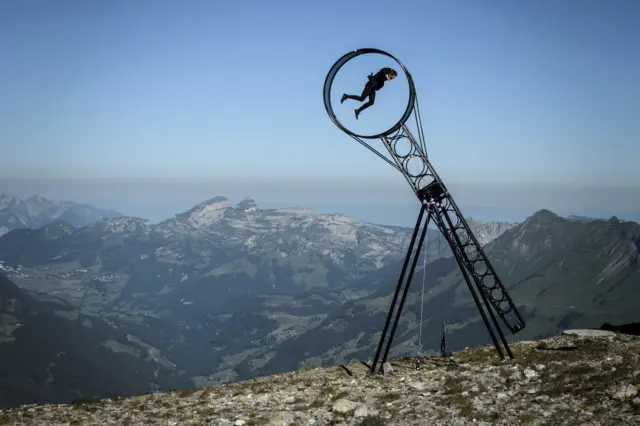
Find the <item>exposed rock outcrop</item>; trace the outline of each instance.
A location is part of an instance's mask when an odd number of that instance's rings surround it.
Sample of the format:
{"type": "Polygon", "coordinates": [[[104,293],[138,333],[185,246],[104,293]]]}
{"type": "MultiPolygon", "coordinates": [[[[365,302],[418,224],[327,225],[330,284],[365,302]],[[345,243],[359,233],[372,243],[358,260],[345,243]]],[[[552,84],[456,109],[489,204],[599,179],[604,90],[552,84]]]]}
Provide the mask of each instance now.
{"type": "Polygon", "coordinates": [[[123,424],[168,425],[422,425],[560,425],[577,424],[594,425],[636,425],[640,419],[640,338],[628,335],[588,336],[578,333],[558,336],[541,341],[521,342],[512,346],[516,360],[500,361],[492,347],[469,349],[456,353],[450,358],[428,357],[391,360],[393,374],[370,376],[363,365],[355,361],[343,368],[313,369],[209,388],[146,395],[123,399],[77,401],[69,405],[47,406],[27,406],[0,412],[0,424],[71,424],[94,425],[123,424]]]}

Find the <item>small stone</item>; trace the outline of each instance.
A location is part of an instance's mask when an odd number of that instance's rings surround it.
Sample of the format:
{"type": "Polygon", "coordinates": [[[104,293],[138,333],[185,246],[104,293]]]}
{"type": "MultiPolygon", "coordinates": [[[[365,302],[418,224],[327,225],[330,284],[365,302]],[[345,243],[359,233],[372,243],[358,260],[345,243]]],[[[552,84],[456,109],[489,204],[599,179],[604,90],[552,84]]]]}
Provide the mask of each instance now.
{"type": "Polygon", "coordinates": [[[347,399],[339,399],[334,403],[332,407],[332,411],[343,414],[353,411],[357,408],[359,404],[356,403],[347,399]]]}
{"type": "Polygon", "coordinates": [[[383,365],[383,374],[385,375],[389,375],[393,373],[393,369],[390,363],[389,362],[385,362],[383,365]]]}
{"type": "Polygon", "coordinates": [[[364,405],[363,405],[359,407],[358,407],[354,413],[354,417],[358,418],[374,416],[378,414],[378,411],[368,406],[364,405]]]}
{"type": "Polygon", "coordinates": [[[424,383],[420,382],[410,382],[409,385],[412,388],[418,391],[422,391],[426,389],[426,385],[424,383]]]}
{"type": "Polygon", "coordinates": [[[261,403],[266,403],[272,399],[272,398],[270,395],[266,394],[262,394],[256,397],[256,402],[261,403]]]}
{"type": "Polygon", "coordinates": [[[232,424],[228,419],[223,418],[219,418],[221,419],[214,420],[208,423],[208,426],[233,426],[233,422],[232,424]]]}
{"type": "Polygon", "coordinates": [[[612,396],[613,399],[616,400],[622,400],[626,398],[625,392],[621,391],[616,391],[612,396]]]}
{"type": "Polygon", "coordinates": [[[323,408],[320,408],[313,412],[312,416],[317,420],[322,423],[328,423],[331,421],[332,415],[329,411],[323,408]]]}
{"type": "Polygon", "coordinates": [[[537,376],[538,375],[534,370],[527,368],[524,370],[524,374],[527,379],[530,379],[537,376]]]}
{"type": "Polygon", "coordinates": [[[497,394],[497,398],[499,399],[503,399],[507,398],[507,394],[506,394],[502,392],[501,392],[497,394]]]}
{"type": "Polygon", "coordinates": [[[243,426],[247,423],[244,420],[240,419],[239,419],[234,422],[234,425],[237,426],[243,426]]]}
{"type": "Polygon", "coordinates": [[[269,422],[269,426],[276,426],[293,425],[295,420],[294,415],[288,412],[282,411],[274,414],[271,418],[269,422]]]}
{"type": "Polygon", "coordinates": [[[613,394],[612,398],[616,400],[622,400],[636,396],[638,393],[638,389],[633,385],[627,385],[623,387],[622,388],[622,389],[618,391],[613,394]]]}

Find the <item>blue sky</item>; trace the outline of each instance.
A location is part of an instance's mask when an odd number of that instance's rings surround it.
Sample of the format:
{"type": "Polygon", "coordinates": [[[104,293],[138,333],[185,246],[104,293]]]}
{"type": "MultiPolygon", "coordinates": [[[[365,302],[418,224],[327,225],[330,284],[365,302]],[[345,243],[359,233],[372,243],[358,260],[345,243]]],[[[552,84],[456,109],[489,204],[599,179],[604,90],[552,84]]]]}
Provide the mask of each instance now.
{"type": "MultiPolygon", "coordinates": [[[[539,198],[540,209],[566,200],[570,188],[616,187],[618,198],[606,202],[612,211],[640,211],[640,180],[638,176],[640,121],[640,3],[632,1],[553,0],[523,1],[284,1],[70,1],[6,0],[0,3],[0,63],[3,75],[0,85],[0,192],[28,191],[130,208],[135,214],[154,204],[181,205],[220,194],[235,197],[249,195],[268,202],[341,204],[347,201],[408,203],[413,197],[401,176],[337,129],[325,114],[321,93],[326,72],[343,53],[359,47],[376,47],[391,52],[407,65],[416,81],[423,125],[433,163],[447,183],[469,197],[503,188],[496,202],[513,207],[513,194],[534,187],[556,187],[555,201],[539,198]],[[62,178],[85,182],[83,192],[66,185],[62,178]],[[168,190],[166,181],[184,182],[182,189],[168,190]],[[183,193],[197,181],[201,192],[183,193]],[[25,178],[46,184],[15,184],[25,178]],[[310,184],[314,191],[299,189],[310,184]]],[[[377,126],[383,118],[398,115],[404,89],[400,81],[388,85],[378,95],[376,105],[362,115],[358,127],[377,126]]],[[[391,63],[371,56],[349,65],[339,83],[359,93],[365,75],[391,63]]],[[[581,205],[601,205],[587,190],[582,190],[581,205]]],[[[351,119],[354,103],[335,106],[339,113],[351,119]]]]}

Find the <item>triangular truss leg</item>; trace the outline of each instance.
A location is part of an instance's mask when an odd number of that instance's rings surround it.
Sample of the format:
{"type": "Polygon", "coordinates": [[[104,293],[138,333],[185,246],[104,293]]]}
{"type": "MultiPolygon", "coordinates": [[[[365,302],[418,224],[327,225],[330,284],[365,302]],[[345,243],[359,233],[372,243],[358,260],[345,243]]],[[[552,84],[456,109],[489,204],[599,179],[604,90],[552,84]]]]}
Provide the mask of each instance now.
{"type": "MultiPolygon", "coordinates": [[[[462,275],[473,298],[477,308],[490,335],[492,341],[501,359],[504,359],[504,355],[490,324],[487,319],[485,309],[487,310],[494,326],[499,335],[502,342],[510,358],[514,358],[504,335],[500,327],[486,295],[477,280],[474,280],[475,288],[472,284],[467,267],[464,260],[457,250],[453,250],[455,258],[459,266],[462,275]],[[480,295],[484,304],[484,309],[477,296],[476,289],[480,295]]],[[[437,215],[436,223],[438,224],[438,227],[445,236],[451,247],[461,247],[461,243],[455,232],[447,232],[447,225],[450,230],[453,226],[450,218],[446,211],[437,215]],[[454,240],[452,241],[450,235],[452,235],[454,240]]]]}
{"type": "Polygon", "coordinates": [[[380,367],[382,372],[382,366],[386,360],[393,340],[410,285],[417,263],[421,249],[425,239],[428,227],[434,209],[431,209],[422,204],[419,214],[404,262],[401,272],[383,330],[371,368],[372,373],[375,371],[385,340],[387,343],[380,367]],[[398,303],[398,296],[403,289],[403,291],[393,325],[387,341],[387,334],[392,317],[398,303]],[[423,227],[417,247],[415,247],[416,238],[422,224],[425,210],[428,210],[427,218],[423,227]],[[413,261],[409,273],[406,280],[404,279],[410,260],[413,255],[413,261]]]}
{"type": "Polygon", "coordinates": [[[460,270],[500,358],[504,360],[504,353],[496,336],[496,331],[509,357],[513,360],[513,354],[499,325],[496,314],[500,317],[509,330],[514,334],[523,329],[525,324],[516,307],[453,199],[428,160],[424,147],[415,140],[405,125],[397,134],[381,138],[398,167],[411,186],[421,202],[420,211],[393,298],[371,368],[373,374],[379,362],[381,371],[390,351],[393,340],[428,227],[429,223],[433,221],[450,246],[460,270]],[[396,149],[398,142],[403,140],[408,141],[411,149],[401,156],[396,149]],[[406,270],[413,256],[413,260],[408,275],[406,270]],[[422,231],[416,248],[416,240],[421,227],[422,231]],[[426,223],[422,225],[425,211],[427,211],[426,223]]]}
{"type": "Polygon", "coordinates": [[[379,362],[382,373],[382,366],[387,360],[406,300],[411,282],[416,268],[418,259],[425,239],[429,223],[433,221],[451,247],[464,279],[495,347],[501,359],[505,358],[503,351],[499,343],[494,330],[498,333],[500,339],[509,357],[513,359],[513,355],[486,294],[476,280],[470,277],[465,260],[460,253],[461,242],[456,233],[451,231],[453,222],[446,211],[441,207],[440,203],[433,202],[428,205],[422,205],[407,252],[382,333],[370,371],[374,373],[379,362]],[[490,323],[485,310],[489,313],[493,327],[490,323]],[[427,211],[426,222],[424,218],[424,212],[427,211]],[[418,233],[420,233],[420,237],[416,244],[418,233]],[[407,275],[407,270],[411,262],[410,268],[407,275]]]}

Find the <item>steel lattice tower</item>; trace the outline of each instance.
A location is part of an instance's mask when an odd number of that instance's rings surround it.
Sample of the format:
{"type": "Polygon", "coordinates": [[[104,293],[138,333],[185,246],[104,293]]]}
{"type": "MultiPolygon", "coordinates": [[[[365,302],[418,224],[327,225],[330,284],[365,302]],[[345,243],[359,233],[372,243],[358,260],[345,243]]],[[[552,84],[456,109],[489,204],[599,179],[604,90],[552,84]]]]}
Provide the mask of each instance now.
{"type": "Polygon", "coordinates": [[[429,224],[433,221],[451,248],[459,268],[499,355],[504,360],[504,354],[496,336],[497,333],[510,358],[514,358],[495,315],[499,316],[511,333],[515,334],[524,328],[525,324],[515,305],[449,192],[428,159],[414,82],[408,70],[397,58],[379,49],[367,48],[352,51],[341,57],[331,68],[325,79],[324,90],[324,102],[327,113],[337,127],[384,160],[402,174],[418,198],[420,205],[418,217],[373,362],[370,368],[373,374],[380,362],[380,372],[388,356],[423,244],[429,224]],[[382,133],[371,135],[359,135],[349,130],[338,121],[334,113],[331,101],[331,90],[333,81],[341,67],[354,58],[366,54],[376,54],[388,56],[402,68],[409,84],[409,97],[406,110],[398,123],[382,133]],[[381,141],[390,158],[368,144],[364,139],[377,139],[381,141]],[[407,123],[413,115],[417,129],[417,139],[410,130],[407,123]]]}

